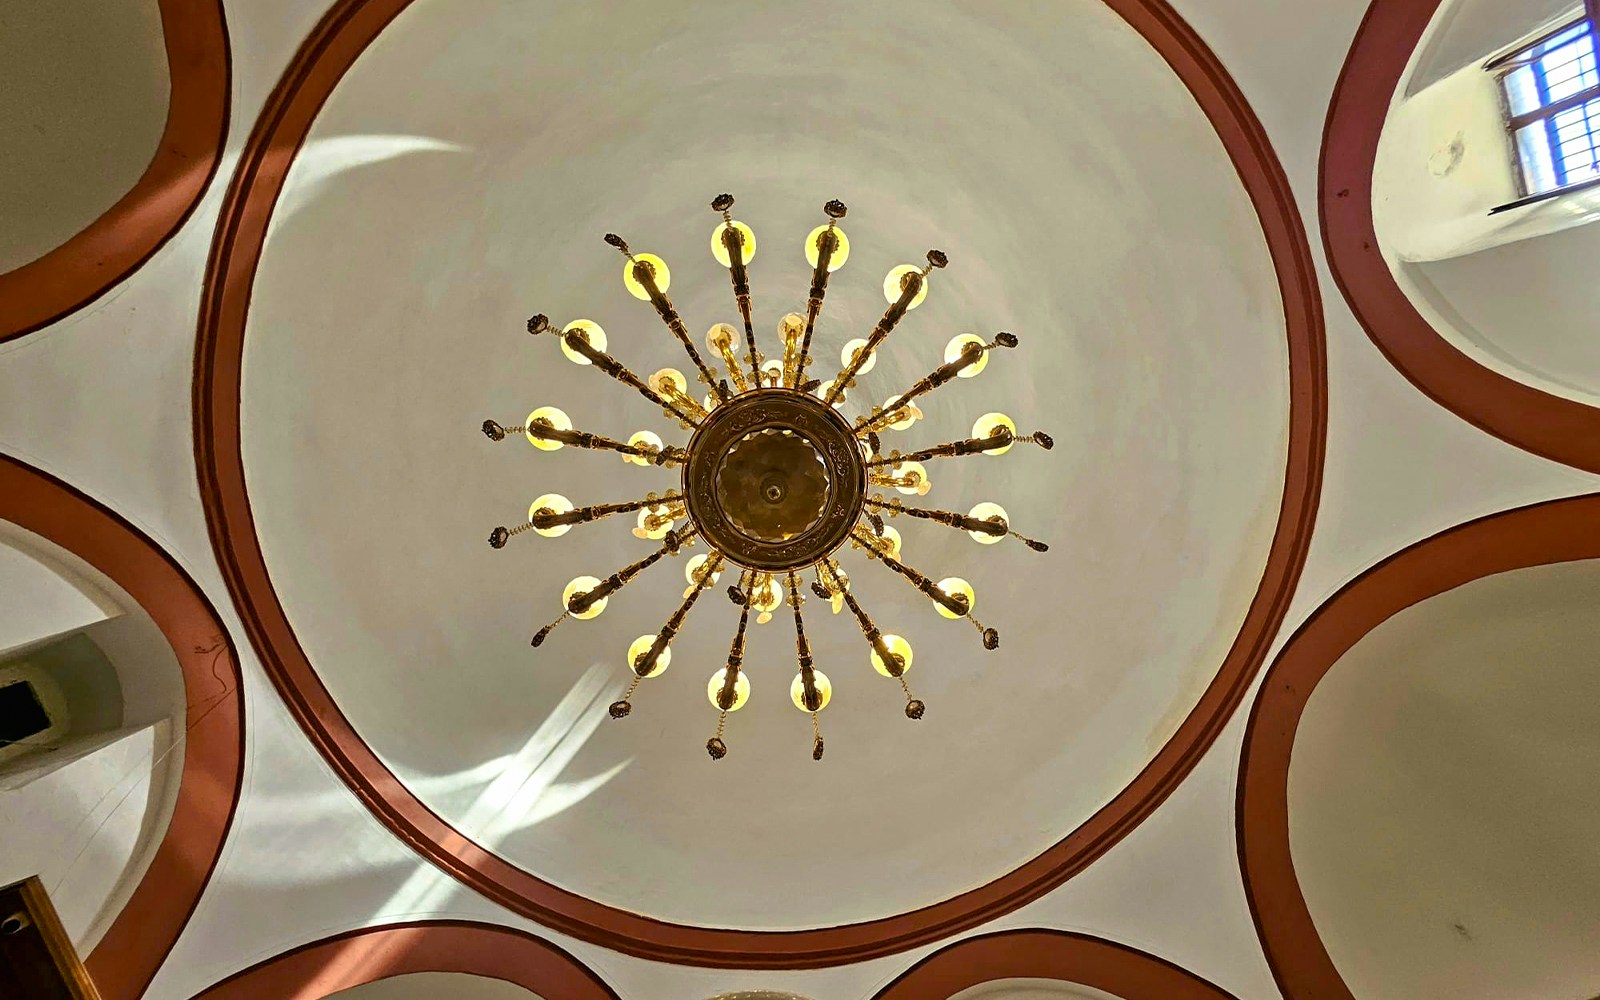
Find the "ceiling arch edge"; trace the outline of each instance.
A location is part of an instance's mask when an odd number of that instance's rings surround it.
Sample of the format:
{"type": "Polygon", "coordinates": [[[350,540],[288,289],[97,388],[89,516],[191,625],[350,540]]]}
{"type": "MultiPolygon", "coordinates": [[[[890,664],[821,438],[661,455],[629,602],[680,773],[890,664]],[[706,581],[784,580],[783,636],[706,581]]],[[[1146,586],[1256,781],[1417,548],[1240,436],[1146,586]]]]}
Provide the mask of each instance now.
{"type": "Polygon", "coordinates": [[[966,939],[935,952],[912,967],[874,996],[874,1000],[917,1000],[933,996],[948,997],[984,983],[1013,978],[1053,980],[1102,990],[1130,1000],[1236,1000],[1230,993],[1168,961],[1123,944],[1072,932],[1028,929],[1003,932],[966,939]]]}
{"type": "Polygon", "coordinates": [[[1600,557],[1600,536],[1593,527],[1600,515],[1600,494],[1591,494],[1514,509],[1458,525],[1400,551],[1362,574],[1318,608],[1290,640],[1268,672],[1250,715],[1243,746],[1238,789],[1236,826],[1243,883],[1257,931],[1274,977],[1288,1000],[1353,1000],[1353,994],[1335,967],[1315,927],[1295,873],[1289,842],[1288,787],[1290,758],[1301,716],[1317,687],[1347,651],[1385,621],[1409,607],[1479,578],[1522,568],[1600,557]]]}
{"type": "Polygon", "coordinates": [[[186,702],[183,760],[179,790],[171,820],[143,878],[85,963],[105,1000],[133,1000],[143,994],[187,923],[217,863],[239,799],[243,768],[243,694],[234,646],[215,611],[195,583],[155,543],[110,510],[58,479],[8,456],[0,455],[0,516],[77,555],[111,579],[143,607],[170,644],[183,674],[186,702]]]}
{"type": "Polygon", "coordinates": [[[926,945],[1001,916],[1057,887],[1099,857],[1152,812],[1190,771],[1239,705],[1287,611],[1308,548],[1321,482],[1327,411],[1323,319],[1310,247],[1283,170],[1259,121],[1221,63],[1164,0],[1105,0],[1106,4],[1146,39],[1185,84],[1219,135],[1259,218],[1280,287],[1288,334],[1290,409],[1284,493],[1265,569],[1240,631],[1214,678],[1175,734],[1136,778],[1089,820],[1033,860],[986,885],[915,911],[844,926],[778,932],[699,927],[661,921],[596,902],[540,879],[462,835],[409,791],[355,731],[320,679],[295,634],[269,577],[246,489],[240,433],[241,377],[249,301],[270,218],[296,155],[327,97],[369,44],[408,6],[409,0],[341,0],[308,37],[275,88],[251,134],[226,196],[206,272],[197,339],[194,405],[198,475],[210,536],[229,589],[266,670],[314,744],[352,790],[394,834],[452,876],[491,900],[564,934],[649,960],[706,967],[800,969],[843,965],[926,945]]]}
{"type": "Polygon", "coordinates": [[[229,125],[232,74],[231,53],[221,0],[158,0],[170,79],[170,98],[167,119],[154,158],[130,190],[91,224],[45,255],[0,275],[0,343],[32,333],[88,305],[136,271],[185,224],[218,171],[229,125]]]}
{"type": "Polygon", "coordinates": [[[1372,193],[1377,147],[1399,79],[1442,0],[1397,4],[1376,1],[1368,9],[1337,82],[1325,125],[1319,188],[1321,222],[1330,269],[1349,306],[1374,343],[1397,370],[1434,401],[1479,428],[1526,451],[1591,472],[1600,472],[1600,409],[1537,389],[1483,366],[1450,344],[1418,311],[1397,282],[1379,247],[1373,216],[1372,193]]]}
{"type": "Polygon", "coordinates": [[[436,920],[368,927],[325,938],[262,961],[200,992],[193,1000],[249,1000],[260,997],[318,998],[385,978],[423,972],[463,973],[511,982],[541,996],[568,1000],[618,1000],[617,994],[586,966],[559,947],[528,934],[501,926],[464,921],[436,920]],[[347,957],[352,950],[360,955],[358,962],[347,957]]]}

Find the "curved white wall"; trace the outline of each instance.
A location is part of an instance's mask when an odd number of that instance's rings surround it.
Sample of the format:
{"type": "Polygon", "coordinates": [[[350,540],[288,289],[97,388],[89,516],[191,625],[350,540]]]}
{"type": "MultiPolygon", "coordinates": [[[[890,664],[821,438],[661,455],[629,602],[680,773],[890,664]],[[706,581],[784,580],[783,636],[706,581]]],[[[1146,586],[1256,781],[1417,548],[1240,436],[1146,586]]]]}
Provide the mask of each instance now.
{"type": "Polygon", "coordinates": [[[9,271],[47,253],[87,226],[131,189],[155,155],[168,113],[170,81],[157,0],[4,0],[0,14],[0,162],[0,272],[9,271]]]}
{"type": "Polygon", "coordinates": [[[341,1000],[543,1000],[539,996],[521,987],[504,981],[459,973],[415,973],[376,981],[330,995],[341,1000]]]}

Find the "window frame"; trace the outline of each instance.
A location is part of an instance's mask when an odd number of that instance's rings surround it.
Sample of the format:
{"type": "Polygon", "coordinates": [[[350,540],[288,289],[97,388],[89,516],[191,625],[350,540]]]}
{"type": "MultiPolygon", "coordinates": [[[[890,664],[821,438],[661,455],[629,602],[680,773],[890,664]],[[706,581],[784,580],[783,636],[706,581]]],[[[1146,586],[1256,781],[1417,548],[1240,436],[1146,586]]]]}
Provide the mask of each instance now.
{"type": "MultiPolygon", "coordinates": [[[[1511,113],[1504,78],[1524,64],[1519,57],[1587,21],[1590,26],[1590,35],[1595,41],[1595,50],[1600,54],[1600,0],[1583,0],[1583,9],[1574,16],[1551,28],[1537,37],[1519,42],[1513,49],[1485,62],[1483,69],[1494,74],[1500,99],[1514,178],[1520,197],[1506,204],[1495,207],[1489,214],[1493,215],[1587,189],[1600,187],[1600,177],[1561,185],[1544,192],[1530,193],[1518,146],[1517,133],[1526,127],[1543,121],[1549,130],[1556,115],[1600,99],[1600,84],[1585,89],[1553,103],[1519,115],[1511,113]]],[[[1560,164],[1560,146],[1552,135],[1549,139],[1552,157],[1560,164]]]]}

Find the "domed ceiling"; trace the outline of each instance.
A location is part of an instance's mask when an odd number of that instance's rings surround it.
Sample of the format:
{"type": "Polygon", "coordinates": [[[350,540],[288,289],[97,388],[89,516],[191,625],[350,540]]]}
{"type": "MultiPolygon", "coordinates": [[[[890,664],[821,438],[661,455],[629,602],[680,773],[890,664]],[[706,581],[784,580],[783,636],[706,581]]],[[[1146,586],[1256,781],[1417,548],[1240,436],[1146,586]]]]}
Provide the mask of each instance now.
{"type": "Polygon", "coordinates": [[[548,882],[616,908],[689,925],[788,930],[864,921],[932,904],[998,878],[1062,839],[1123,790],[1169,740],[1216,675],[1260,586],[1284,493],[1289,407],[1285,312],[1259,222],[1227,152],[1188,90],[1144,39],[1098,3],[1013,12],[942,5],[842,8],[799,21],[783,3],[640,9],[625,19],[595,19],[584,7],[460,3],[409,8],[358,60],[320,112],[276,209],[249,305],[240,420],[246,484],[268,571],[301,645],[342,712],[406,787],[461,832],[548,882]],[[587,504],[673,487],[676,476],[598,455],[485,443],[476,424],[557,404],[581,427],[618,438],[662,424],[657,411],[522,332],[529,313],[601,322],[618,357],[640,373],[684,362],[654,316],[621,288],[619,259],[598,237],[612,230],[672,264],[672,298],[695,332],[735,316],[725,271],[709,256],[710,198],[726,188],[761,241],[752,268],[758,329],[769,346],[779,315],[802,306],[810,272],[799,247],[828,197],[849,203],[850,260],[834,277],[818,332],[820,369],[879,316],[883,273],[938,246],[952,258],[845,408],[855,415],[931,370],[950,335],[1013,330],[1023,344],[926,405],[927,419],[885,444],[908,449],[966,436],[973,416],[994,408],[1054,435],[1058,447],[932,464],[932,500],[951,508],[1000,499],[1018,527],[1052,543],[1046,556],[1009,544],[983,550],[938,525],[903,525],[906,558],[935,577],[961,573],[977,587],[977,613],[1005,636],[996,654],[878,566],[846,562],[873,617],[919,650],[911,681],[929,713],[916,725],[903,718],[898,689],[872,672],[852,622],[813,613],[808,632],[835,688],[823,763],[809,760],[810,723],[787,703],[794,635],[781,618],[752,630],[752,702],[728,721],[729,758],[712,764],[701,747],[715,725],[703,680],[724,661],[735,617],[719,599],[696,608],[661,682],[646,686],[627,721],[605,719],[626,678],[623,651],[670,614],[683,592],[682,560],[652,568],[593,621],[569,623],[536,652],[528,639],[558,611],[562,583],[579,574],[603,575],[651,550],[614,521],[491,551],[482,539],[547,491],[587,504]]]}

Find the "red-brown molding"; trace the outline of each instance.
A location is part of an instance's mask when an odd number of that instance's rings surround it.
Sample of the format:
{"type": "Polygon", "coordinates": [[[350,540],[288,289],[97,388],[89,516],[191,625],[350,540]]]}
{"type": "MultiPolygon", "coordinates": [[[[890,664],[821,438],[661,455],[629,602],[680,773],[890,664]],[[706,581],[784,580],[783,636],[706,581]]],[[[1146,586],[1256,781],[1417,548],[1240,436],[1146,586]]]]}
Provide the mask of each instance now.
{"type": "Polygon", "coordinates": [[[253,521],[239,439],[241,379],[248,306],[268,223],[293,160],[324,101],[362,51],[407,4],[409,0],[340,0],[308,37],[269,98],[226,194],[207,270],[200,312],[194,386],[197,473],[213,546],[251,641],[294,715],[332,767],[383,823],[417,852],[491,900],[567,935],[646,959],[708,967],[799,969],[852,963],[928,944],[1001,916],[1055,888],[1100,856],[1157,807],[1193,767],[1240,702],[1283,619],[1309,543],[1320,483],[1326,420],[1326,379],[1321,308],[1311,253],[1289,186],[1261,126],[1219,61],[1163,0],[1104,0],[1164,57],[1217,129],[1261,222],[1283,298],[1289,359],[1290,409],[1285,487],[1275,534],[1260,584],[1239,634],[1212,682],[1172,738],[1124,790],[1078,828],[1026,864],[988,884],[918,910],[852,925],[796,931],[760,932],[672,924],[607,906],[544,881],[480,846],[426,807],[382,762],[342,714],[299,643],[273,588],[253,521]]]}
{"type": "Polygon", "coordinates": [[[168,116],[155,155],[135,185],[93,223],[47,254],[0,276],[0,343],[31,333],[87,305],[135,271],[178,231],[198,204],[220,164],[230,111],[231,56],[221,0],[158,0],[170,79],[168,116]]]}
{"type": "Polygon", "coordinates": [[[1003,932],[966,939],[930,954],[877,993],[873,1000],[945,1000],[964,990],[989,982],[1012,978],[1052,980],[1094,988],[1127,1000],[1235,1000],[1233,995],[1176,965],[1132,947],[1078,933],[1029,929],[1003,932]]]}
{"type": "Polygon", "coordinates": [[[1399,284],[1380,250],[1373,219],[1372,180],[1379,139],[1401,76],[1441,0],[1374,0],[1366,13],[1338,81],[1327,118],[1321,159],[1320,200],[1321,223],[1331,272],[1355,316],[1391,364],[1432,400],[1483,430],[1529,452],[1600,474],[1600,409],[1538,389],[1483,366],[1453,346],[1418,312],[1399,284]]]}
{"type": "Polygon", "coordinates": [[[1290,639],[1267,674],[1251,712],[1243,747],[1236,822],[1241,870],[1257,931],[1273,974],[1288,1000],[1351,1000],[1352,996],[1333,964],[1312,921],[1294,871],[1288,828],[1288,775],[1296,731],[1306,704],[1321,681],[1362,637],[1402,610],[1476,579],[1526,567],[1600,557],[1600,493],[1513,509],[1460,525],[1404,549],[1360,575],[1320,607],[1290,639]]]}
{"type": "Polygon", "coordinates": [[[618,1000],[617,995],[595,973],[559,947],[523,932],[498,925],[448,920],[434,920],[363,928],[310,943],[252,966],[200,992],[192,1000],[319,1000],[341,990],[400,975],[428,972],[463,973],[511,982],[550,1000],[618,1000]]]}
{"type": "Polygon", "coordinates": [[[186,703],[182,773],[175,807],[165,834],[142,880],[85,963],[104,1000],[134,1000],[144,992],[185,926],[216,864],[240,795],[243,764],[243,698],[234,646],[211,604],[190,577],[156,544],[109,509],[57,479],[12,458],[0,454],[0,519],[12,522],[79,556],[115,582],[149,614],[172,648],[183,675],[186,703]]]}

